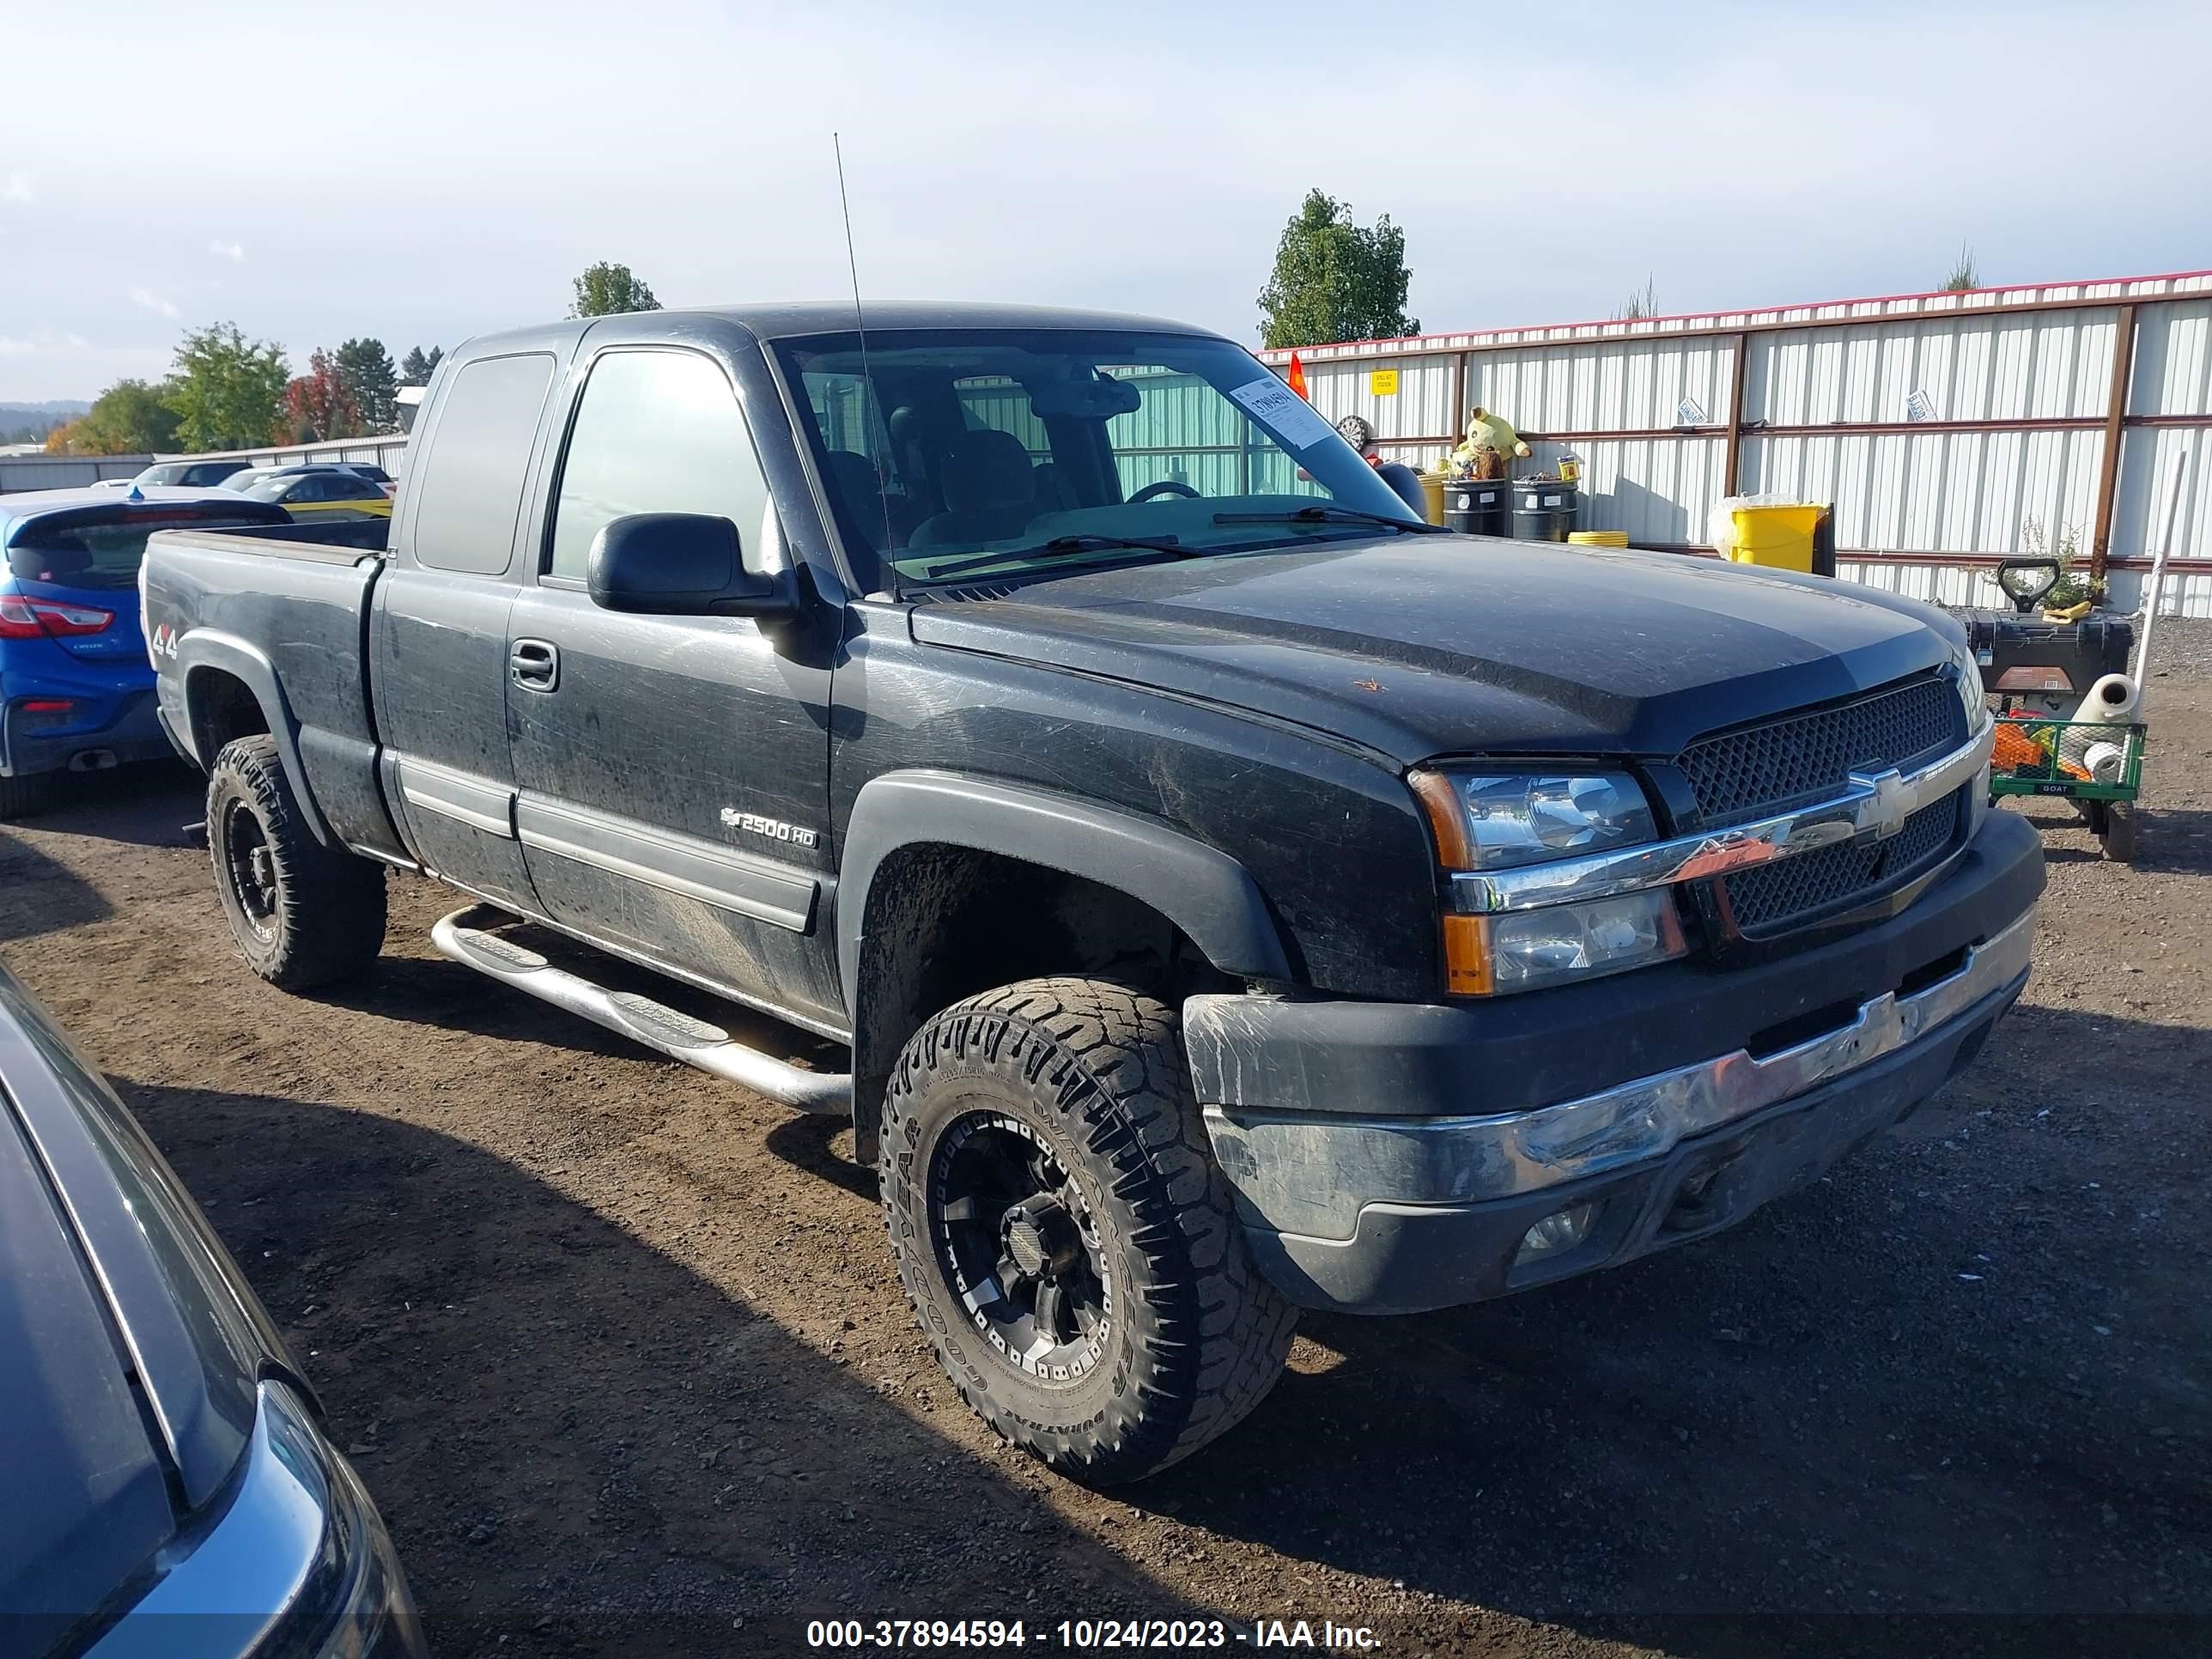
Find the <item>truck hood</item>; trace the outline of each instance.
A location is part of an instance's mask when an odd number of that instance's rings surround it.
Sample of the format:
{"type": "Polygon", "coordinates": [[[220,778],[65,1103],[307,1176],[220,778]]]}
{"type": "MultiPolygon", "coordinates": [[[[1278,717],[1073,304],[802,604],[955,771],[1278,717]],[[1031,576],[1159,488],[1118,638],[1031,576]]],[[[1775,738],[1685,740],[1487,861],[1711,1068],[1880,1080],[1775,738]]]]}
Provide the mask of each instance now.
{"type": "Polygon", "coordinates": [[[1077,573],[1011,587],[1002,582],[931,594],[911,613],[917,641],[1098,675],[1329,732],[1408,764],[1455,752],[1671,756],[1703,732],[1839,697],[1942,665],[1964,635],[1939,611],[1892,594],[1829,579],[1752,570],[1684,556],[1436,536],[1395,537],[1077,573]]]}

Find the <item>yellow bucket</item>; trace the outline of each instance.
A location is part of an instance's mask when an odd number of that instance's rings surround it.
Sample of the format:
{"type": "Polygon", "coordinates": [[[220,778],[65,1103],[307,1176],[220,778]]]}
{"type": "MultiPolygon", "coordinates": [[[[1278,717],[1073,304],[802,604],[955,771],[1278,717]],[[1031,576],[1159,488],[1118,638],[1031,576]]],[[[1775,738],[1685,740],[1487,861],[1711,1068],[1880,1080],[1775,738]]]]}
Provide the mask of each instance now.
{"type": "Polygon", "coordinates": [[[1814,569],[1814,532],[1826,509],[1818,504],[1744,506],[1732,511],[1736,544],[1728,553],[1732,562],[1807,572],[1814,569]]]}
{"type": "Polygon", "coordinates": [[[1444,524],[1444,480],[1441,472],[1424,471],[1419,475],[1425,497],[1427,522],[1439,526],[1444,524]]]}
{"type": "Polygon", "coordinates": [[[1626,548],[1630,545],[1626,532],[1615,530],[1572,531],[1567,538],[1570,544],[1593,547],[1626,548]]]}

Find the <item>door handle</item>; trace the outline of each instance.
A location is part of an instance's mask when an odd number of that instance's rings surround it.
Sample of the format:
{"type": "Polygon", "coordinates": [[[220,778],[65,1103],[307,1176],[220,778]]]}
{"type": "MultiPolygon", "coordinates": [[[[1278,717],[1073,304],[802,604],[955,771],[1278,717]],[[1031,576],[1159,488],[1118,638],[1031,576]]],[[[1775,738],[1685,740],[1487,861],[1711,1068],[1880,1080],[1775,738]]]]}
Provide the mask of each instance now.
{"type": "Polygon", "coordinates": [[[539,692],[550,692],[557,688],[559,675],[559,653],[556,647],[547,641],[531,639],[518,639],[511,643],[508,666],[511,680],[520,688],[539,692]]]}

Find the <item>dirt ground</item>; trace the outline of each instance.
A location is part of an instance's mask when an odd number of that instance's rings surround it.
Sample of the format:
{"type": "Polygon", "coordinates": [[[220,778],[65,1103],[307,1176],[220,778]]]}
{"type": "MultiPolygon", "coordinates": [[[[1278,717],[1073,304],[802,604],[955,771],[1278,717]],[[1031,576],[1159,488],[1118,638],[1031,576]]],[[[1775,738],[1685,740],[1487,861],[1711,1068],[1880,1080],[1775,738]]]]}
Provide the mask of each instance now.
{"type": "Polygon", "coordinates": [[[331,999],[293,1000],[257,981],[233,954],[189,821],[200,816],[195,778],[162,769],[100,779],[39,823],[0,830],[0,954],[106,1070],[198,1196],[295,1344],[394,1530],[441,1656],[803,1651],[805,1619],[1015,1618],[1057,1648],[1059,1621],[1178,1610],[1370,1627],[1382,1652],[1498,1655],[2212,1651],[2212,632],[2175,626],[2155,690],[2152,785],[2135,868],[2106,865],[2063,806],[2036,805],[2051,878],[2028,996],[1968,1077],[1825,1182],[1729,1233],[1622,1270],[1478,1308],[1395,1322],[1308,1317],[1284,1382],[1252,1419],[1209,1452],[1141,1487],[1098,1497],[1000,1450],[940,1380],[895,1284],[871,1179],[842,1159],[851,1138],[653,1056],[434,957],[427,929],[451,901],[424,881],[397,881],[387,953],[371,981],[331,999]]]}

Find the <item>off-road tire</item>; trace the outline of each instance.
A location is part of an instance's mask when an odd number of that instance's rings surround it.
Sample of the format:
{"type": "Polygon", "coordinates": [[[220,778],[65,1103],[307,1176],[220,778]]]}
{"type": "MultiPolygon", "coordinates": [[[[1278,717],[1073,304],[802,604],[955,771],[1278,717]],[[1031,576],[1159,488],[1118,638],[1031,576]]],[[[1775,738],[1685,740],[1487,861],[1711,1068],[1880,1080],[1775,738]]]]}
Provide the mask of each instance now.
{"type": "Polygon", "coordinates": [[[52,799],[53,778],[52,774],[33,774],[29,775],[0,778],[0,823],[18,821],[33,816],[45,810],[52,799]]]}
{"type": "Polygon", "coordinates": [[[386,880],[380,863],[320,843],[309,828],[270,735],[235,739],[222,750],[210,774],[207,799],[208,839],[218,892],[239,949],[253,972],[281,989],[301,993],[359,975],[379,955],[386,927],[386,880]],[[267,890],[250,896],[235,869],[233,836],[249,840],[257,828],[270,879],[267,890]]]}
{"type": "Polygon", "coordinates": [[[1236,1425],[1263,1399],[1281,1373],[1297,1312],[1256,1270],[1193,1098],[1175,1012],[1158,1000],[1118,984],[1075,978],[1029,980],[971,997],[933,1016],[905,1046],[887,1089],[878,1168],[886,1219],[902,1284],[945,1370],[970,1407],[1006,1440],[1085,1484],[1110,1485],[1148,1476],[1202,1447],[1236,1425]],[[1030,1127],[1082,1195],[1115,1293],[1097,1364],[1074,1383],[1048,1383],[1018,1369],[994,1348],[950,1280],[932,1208],[932,1162],[949,1127],[981,1112],[1002,1114],[1030,1127]]]}

